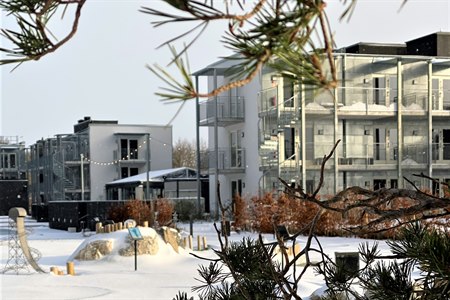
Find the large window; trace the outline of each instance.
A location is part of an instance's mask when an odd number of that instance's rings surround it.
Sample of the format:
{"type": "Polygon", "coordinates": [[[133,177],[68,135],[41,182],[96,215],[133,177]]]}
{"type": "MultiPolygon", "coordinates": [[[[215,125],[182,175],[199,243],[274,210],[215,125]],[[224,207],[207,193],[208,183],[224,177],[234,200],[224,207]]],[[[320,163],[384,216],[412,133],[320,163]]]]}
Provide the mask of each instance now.
{"type": "Polygon", "coordinates": [[[16,154],[12,153],[1,153],[0,156],[0,168],[9,169],[17,168],[15,167],[17,166],[16,159],[16,154]]]}
{"type": "Polygon", "coordinates": [[[130,159],[130,160],[134,159],[138,159],[138,141],[134,139],[121,139],[120,142],[120,147],[121,159],[126,160],[130,159]]]}

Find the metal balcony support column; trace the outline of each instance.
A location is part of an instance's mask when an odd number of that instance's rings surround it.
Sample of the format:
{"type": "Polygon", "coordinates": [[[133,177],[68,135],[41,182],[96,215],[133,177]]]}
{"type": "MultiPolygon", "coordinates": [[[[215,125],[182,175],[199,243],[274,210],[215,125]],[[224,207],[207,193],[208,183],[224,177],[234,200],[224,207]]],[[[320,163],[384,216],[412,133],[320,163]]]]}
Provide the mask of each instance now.
{"type": "Polygon", "coordinates": [[[403,175],[402,168],[401,164],[403,159],[403,137],[402,114],[402,105],[403,99],[402,94],[403,96],[402,85],[402,62],[400,58],[397,61],[397,119],[397,132],[398,154],[397,160],[398,182],[398,188],[403,188],[403,175]]]}
{"type": "MultiPolygon", "coordinates": [[[[213,191],[215,192],[214,201],[214,212],[216,219],[218,219],[219,213],[218,196],[220,192],[218,189],[219,182],[218,177],[219,173],[218,168],[219,170],[219,166],[218,159],[219,161],[218,144],[218,95],[214,96],[214,145],[215,159],[214,172],[215,176],[214,185],[213,191]]],[[[218,84],[217,81],[217,69],[214,69],[213,80],[213,86],[214,90],[217,89],[218,84]]]]}
{"type": "MultiPolygon", "coordinates": [[[[428,168],[428,177],[432,177],[433,170],[432,165],[433,161],[432,158],[433,152],[432,125],[433,124],[432,119],[433,104],[432,93],[432,61],[428,59],[427,66],[428,66],[427,71],[427,88],[428,110],[428,131],[427,135],[428,141],[428,162],[427,160],[428,168]]],[[[432,181],[430,180],[429,179],[428,183],[430,191],[432,191],[432,181]]]]}
{"type": "MultiPolygon", "coordinates": [[[[196,177],[197,189],[197,213],[200,214],[201,212],[200,201],[201,195],[201,189],[200,172],[201,168],[200,151],[200,113],[199,98],[197,95],[196,100],[196,153],[197,173],[196,177]]],[[[199,81],[198,76],[195,76],[195,83],[196,89],[198,92],[199,88],[199,81]]]]}
{"type": "Polygon", "coordinates": [[[300,87],[301,89],[301,98],[299,99],[301,108],[300,110],[301,132],[301,137],[300,135],[301,141],[301,186],[304,190],[306,193],[306,121],[305,117],[306,115],[305,111],[306,109],[305,88],[304,84],[302,83],[300,87]]]}
{"type": "MultiPolygon", "coordinates": [[[[334,90],[334,135],[333,140],[334,138],[334,143],[335,145],[338,139],[338,98],[337,93],[338,91],[336,87],[334,90]]],[[[339,177],[338,160],[338,148],[336,148],[334,152],[334,194],[337,194],[338,190],[339,183],[338,181],[339,177]]]]}

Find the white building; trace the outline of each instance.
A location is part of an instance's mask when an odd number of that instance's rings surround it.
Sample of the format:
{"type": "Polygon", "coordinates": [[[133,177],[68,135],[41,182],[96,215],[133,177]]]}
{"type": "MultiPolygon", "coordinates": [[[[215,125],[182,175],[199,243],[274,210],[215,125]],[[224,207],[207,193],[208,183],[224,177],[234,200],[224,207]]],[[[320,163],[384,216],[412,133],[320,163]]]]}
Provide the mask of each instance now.
{"type": "MultiPolygon", "coordinates": [[[[384,187],[411,187],[403,177],[410,179],[420,188],[425,188],[438,193],[438,184],[412,176],[421,172],[441,181],[450,182],[450,33],[439,32],[401,44],[383,44],[361,43],[335,51],[334,55],[339,83],[337,88],[330,92],[317,93],[297,79],[265,69],[249,84],[198,103],[198,126],[207,126],[209,130],[211,210],[217,211],[216,188],[219,181],[221,200],[231,201],[236,193],[246,196],[252,196],[272,191],[278,192],[282,189],[278,177],[298,184],[310,192],[318,185],[321,161],[337,141],[341,140],[333,158],[326,164],[324,185],[321,191],[321,195],[334,194],[347,187],[356,185],[372,189],[384,187]]],[[[209,91],[232,80],[226,72],[235,60],[221,60],[195,73],[196,77],[207,76],[209,91]]]]}
{"type": "MultiPolygon", "coordinates": [[[[150,170],[168,169],[172,167],[172,127],[157,125],[132,125],[120,124],[116,121],[107,121],[93,120],[88,116],[74,125],[74,133],[68,134],[59,134],[52,138],[40,140],[30,146],[30,191],[33,205],[44,205],[50,201],[73,200],[106,200],[105,184],[112,181],[146,172],[150,170]]],[[[119,194],[118,199],[122,199],[119,194]]]]}

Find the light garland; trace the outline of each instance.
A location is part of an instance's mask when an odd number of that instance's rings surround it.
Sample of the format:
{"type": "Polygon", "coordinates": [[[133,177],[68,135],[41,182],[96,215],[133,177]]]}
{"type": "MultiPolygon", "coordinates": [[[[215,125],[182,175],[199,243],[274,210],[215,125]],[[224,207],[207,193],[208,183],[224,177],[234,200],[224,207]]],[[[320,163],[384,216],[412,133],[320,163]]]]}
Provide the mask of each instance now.
{"type": "MultiPolygon", "coordinates": [[[[84,160],[92,164],[102,166],[108,166],[118,164],[123,161],[129,161],[131,156],[129,153],[128,155],[120,159],[107,162],[103,162],[95,161],[89,158],[85,157],[84,156],[84,160]]],[[[165,147],[168,146],[171,148],[173,148],[165,142],[159,140],[152,137],[150,137],[149,140],[151,141],[155,141],[161,144],[165,147]]],[[[139,148],[141,148],[145,145],[147,141],[144,141],[142,144],[138,145],[137,149],[134,150],[135,153],[137,153],[139,148]]]]}

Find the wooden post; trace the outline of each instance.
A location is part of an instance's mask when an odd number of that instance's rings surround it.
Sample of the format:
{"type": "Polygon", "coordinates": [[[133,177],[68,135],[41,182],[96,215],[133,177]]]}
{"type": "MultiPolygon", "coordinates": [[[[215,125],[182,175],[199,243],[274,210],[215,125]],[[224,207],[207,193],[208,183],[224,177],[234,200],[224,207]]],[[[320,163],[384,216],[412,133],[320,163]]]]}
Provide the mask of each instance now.
{"type": "Polygon", "coordinates": [[[53,266],[51,267],[50,268],[50,272],[54,274],[55,275],[59,275],[59,271],[58,267],[53,266]]]}
{"type": "Polygon", "coordinates": [[[198,251],[202,250],[201,247],[201,243],[200,240],[201,242],[201,237],[199,236],[197,236],[197,249],[198,251]]]}
{"type": "Polygon", "coordinates": [[[97,222],[96,225],[96,233],[101,233],[102,231],[102,224],[101,222],[97,222]]]}
{"type": "Polygon", "coordinates": [[[189,249],[193,250],[193,239],[192,235],[189,235],[189,249]]]}
{"type": "Polygon", "coordinates": [[[203,243],[203,249],[206,250],[207,248],[207,241],[205,236],[204,235],[202,239],[203,243]]]}
{"type": "Polygon", "coordinates": [[[122,230],[123,228],[123,224],[124,223],[120,222],[118,224],[118,230],[122,230]]]}
{"type": "Polygon", "coordinates": [[[67,270],[67,274],[70,275],[75,275],[74,267],[74,263],[71,261],[70,261],[66,263],[67,270]]]}

